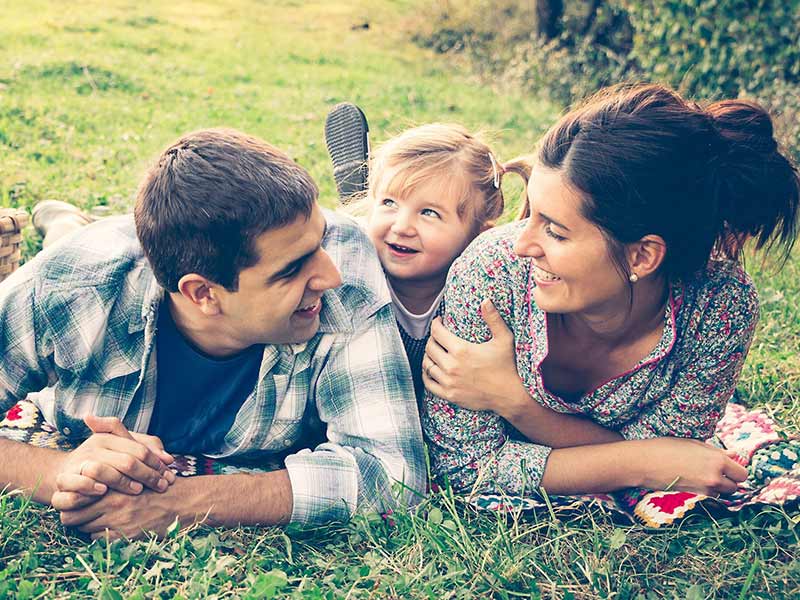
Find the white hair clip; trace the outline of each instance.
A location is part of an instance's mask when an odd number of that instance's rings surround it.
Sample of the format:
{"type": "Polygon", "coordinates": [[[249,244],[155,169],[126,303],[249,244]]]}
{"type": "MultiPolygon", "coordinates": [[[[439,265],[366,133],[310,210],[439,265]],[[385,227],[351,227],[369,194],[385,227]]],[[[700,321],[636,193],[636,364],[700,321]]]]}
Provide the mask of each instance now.
{"type": "Polygon", "coordinates": [[[496,189],[500,189],[500,171],[498,167],[498,164],[493,154],[489,153],[488,155],[491,162],[492,167],[493,171],[493,184],[496,189]]]}

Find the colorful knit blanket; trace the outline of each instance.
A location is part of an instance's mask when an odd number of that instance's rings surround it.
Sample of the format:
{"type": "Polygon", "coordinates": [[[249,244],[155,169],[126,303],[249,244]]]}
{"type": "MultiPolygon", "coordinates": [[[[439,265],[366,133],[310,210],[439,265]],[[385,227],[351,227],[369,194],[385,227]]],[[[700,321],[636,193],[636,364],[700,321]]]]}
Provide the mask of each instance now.
{"type": "MultiPolygon", "coordinates": [[[[661,491],[627,490],[618,493],[575,496],[549,496],[511,497],[495,495],[480,495],[466,498],[467,502],[481,509],[509,511],[551,510],[557,514],[567,514],[595,506],[603,507],[613,514],[654,527],[675,523],[693,513],[717,515],[739,511],[747,507],[779,506],[788,511],[797,510],[800,505],[800,439],[788,437],[781,433],[775,422],[762,410],[749,410],[739,404],[729,403],[723,417],[717,425],[713,443],[737,452],[739,462],[749,470],[749,477],[735,493],[717,498],[681,491],[661,491]]],[[[34,403],[22,400],[9,410],[0,424],[0,436],[40,447],[69,450],[74,447],[58,431],[44,421],[34,403]]],[[[222,461],[199,456],[178,455],[172,467],[180,476],[270,471],[282,467],[280,459],[245,464],[222,461]]]]}
{"type": "Polygon", "coordinates": [[[574,496],[554,496],[510,497],[495,495],[479,495],[468,498],[468,502],[482,509],[513,511],[552,510],[557,513],[568,513],[594,506],[603,507],[613,514],[656,528],[677,522],[691,514],[704,514],[718,516],[739,511],[748,507],[778,506],[786,510],[797,510],[800,500],[800,439],[791,439],[781,432],[774,421],[762,410],[749,410],[737,403],[729,403],[723,417],[717,425],[714,436],[708,443],[737,451],[737,461],[748,469],[749,475],[736,492],[716,498],[684,491],[654,491],[630,489],[615,493],[574,496]]]}

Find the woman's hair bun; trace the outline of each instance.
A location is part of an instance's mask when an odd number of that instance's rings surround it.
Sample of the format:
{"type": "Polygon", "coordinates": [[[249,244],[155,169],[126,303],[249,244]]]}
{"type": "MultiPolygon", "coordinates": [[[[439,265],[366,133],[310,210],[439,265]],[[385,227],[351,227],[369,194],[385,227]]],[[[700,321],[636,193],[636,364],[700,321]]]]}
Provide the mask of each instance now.
{"type": "Polygon", "coordinates": [[[746,100],[724,100],[713,103],[706,108],[706,112],[711,118],[716,129],[725,142],[739,146],[743,144],[753,151],[768,152],[774,152],[779,148],[774,137],[773,123],[769,114],[760,104],[746,100]]]}

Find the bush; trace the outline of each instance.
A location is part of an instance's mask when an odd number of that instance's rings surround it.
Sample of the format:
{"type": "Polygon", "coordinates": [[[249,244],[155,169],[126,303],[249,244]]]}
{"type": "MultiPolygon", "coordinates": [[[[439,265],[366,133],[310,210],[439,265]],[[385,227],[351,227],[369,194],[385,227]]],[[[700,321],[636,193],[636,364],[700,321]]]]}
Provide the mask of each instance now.
{"type": "Polygon", "coordinates": [[[426,33],[416,40],[429,40],[428,46],[442,50],[458,49],[468,54],[479,71],[503,74],[505,79],[566,106],[606,85],[625,81],[659,81],[676,88],[689,97],[705,100],[744,96],[759,100],[777,114],[778,129],[796,156],[800,159],[800,0],[594,0],[590,2],[566,2],[557,36],[547,40],[534,33],[533,2],[476,0],[460,2],[456,8],[441,0],[434,15],[426,15],[426,33]],[[447,44],[431,42],[446,38],[447,44]]]}

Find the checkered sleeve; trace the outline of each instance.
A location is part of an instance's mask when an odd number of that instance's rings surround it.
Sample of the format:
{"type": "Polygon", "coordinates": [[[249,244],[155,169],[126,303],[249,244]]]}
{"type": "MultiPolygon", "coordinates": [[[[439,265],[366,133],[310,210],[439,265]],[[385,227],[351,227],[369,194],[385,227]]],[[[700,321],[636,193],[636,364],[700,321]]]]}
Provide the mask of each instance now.
{"type": "Polygon", "coordinates": [[[356,333],[336,342],[317,383],[316,402],[320,418],[327,426],[328,441],[311,450],[304,450],[287,458],[286,465],[292,484],[294,503],[291,522],[309,524],[348,519],[357,511],[384,512],[401,502],[412,504],[425,493],[426,473],[421,430],[410,371],[390,305],[385,305],[356,333]]]}
{"type": "Polygon", "coordinates": [[[50,370],[47,360],[42,356],[41,340],[37,339],[37,335],[41,335],[41,328],[38,323],[37,284],[34,265],[27,263],[0,284],[0,375],[0,412],[5,412],[18,400],[25,398],[28,393],[41,390],[48,385],[48,374],[50,370]]]}

